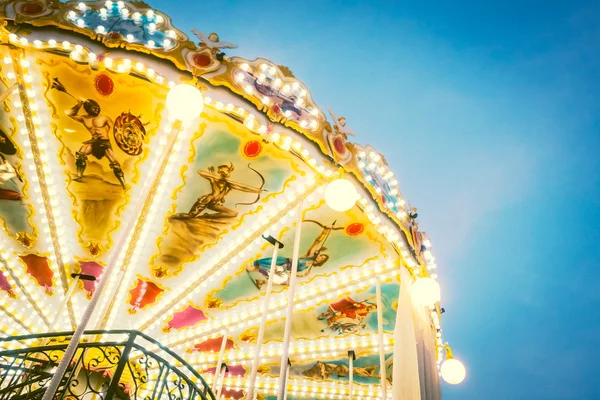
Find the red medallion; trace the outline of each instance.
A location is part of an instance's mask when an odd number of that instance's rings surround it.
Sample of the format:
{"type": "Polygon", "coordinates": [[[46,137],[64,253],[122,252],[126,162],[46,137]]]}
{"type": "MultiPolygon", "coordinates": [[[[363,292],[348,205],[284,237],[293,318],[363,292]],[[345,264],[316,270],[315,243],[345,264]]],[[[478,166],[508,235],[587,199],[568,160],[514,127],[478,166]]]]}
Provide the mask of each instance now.
{"type": "Polygon", "coordinates": [[[279,105],[277,104],[273,104],[272,109],[274,113],[279,114],[281,111],[281,109],[279,105]]]}
{"type": "Polygon", "coordinates": [[[364,225],[361,223],[352,223],[346,227],[346,234],[350,236],[356,236],[360,234],[364,231],[364,225]]]}
{"type": "Polygon", "coordinates": [[[346,149],[345,145],[344,140],[341,136],[336,136],[333,140],[334,147],[337,153],[341,155],[345,154],[346,153],[346,149]]]}
{"type": "Polygon", "coordinates": [[[108,38],[112,40],[118,40],[122,38],[122,35],[118,32],[111,32],[110,34],[109,32],[108,38]]]}
{"type": "Polygon", "coordinates": [[[193,61],[197,66],[202,67],[206,67],[210,65],[212,61],[212,59],[206,54],[202,53],[198,53],[193,56],[193,61]]]}
{"type": "Polygon", "coordinates": [[[260,142],[258,141],[248,141],[244,146],[244,153],[247,157],[252,158],[256,157],[260,154],[262,150],[262,146],[260,142]]]}
{"type": "Polygon", "coordinates": [[[44,9],[44,4],[38,1],[33,1],[35,2],[29,2],[23,5],[22,9],[21,10],[22,13],[28,15],[35,15],[40,14],[44,9]]]}
{"type": "Polygon", "coordinates": [[[112,79],[108,75],[104,74],[101,74],[96,77],[95,82],[95,87],[98,92],[103,96],[107,96],[113,93],[114,89],[114,83],[112,79]]]}

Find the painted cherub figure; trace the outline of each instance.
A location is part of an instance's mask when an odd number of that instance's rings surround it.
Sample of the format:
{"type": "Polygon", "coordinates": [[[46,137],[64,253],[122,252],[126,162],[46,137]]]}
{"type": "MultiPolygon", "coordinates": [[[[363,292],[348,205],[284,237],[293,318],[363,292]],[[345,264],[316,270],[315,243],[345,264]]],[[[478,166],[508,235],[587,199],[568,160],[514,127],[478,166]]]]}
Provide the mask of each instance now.
{"type": "Polygon", "coordinates": [[[327,107],[330,114],[334,122],[334,128],[338,133],[343,135],[344,136],[344,140],[348,140],[348,136],[354,136],[353,132],[350,128],[346,126],[347,122],[345,117],[339,117],[332,111],[330,107],[327,107]]]}
{"type": "Polygon", "coordinates": [[[208,36],[202,32],[192,28],[192,32],[202,41],[197,45],[201,48],[208,48],[216,57],[219,61],[223,60],[225,54],[220,49],[234,49],[238,47],[238,46],[232,43],[221,41],[218,35],[214,32],[208,35],[208,36]]]}

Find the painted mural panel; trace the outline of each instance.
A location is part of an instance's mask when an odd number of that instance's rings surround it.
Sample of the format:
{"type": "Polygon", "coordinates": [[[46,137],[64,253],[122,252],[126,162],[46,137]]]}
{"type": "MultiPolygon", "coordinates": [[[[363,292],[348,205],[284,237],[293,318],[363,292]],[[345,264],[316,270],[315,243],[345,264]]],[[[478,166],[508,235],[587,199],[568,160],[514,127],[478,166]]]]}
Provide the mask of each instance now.
{"type": "MultiPolygon", "coordinates": [[[[375,229],[369,224],[365,215],[356,207],[344,213],[334,212],[323,201],[304,211],[297,276],[300,284],[306,284],[318,278],[328,276],[338,271],[363,265],[367,262],[383,258],[389,252],[375,229]]],[[[265,243],[260,252],[244,262],[234,276],[225,280],[221,287],[210,293],[205,303],[209,305],[218,305],[219,308],[228,309],[243,301],[249,301],[255,299],[265,291],[272,260],[272,247],[265,243]]],[[[280,292],[288,287],[291,268],[294,236],[295,229],[286,227],[277,234],[284,247],[280,252],[276,261],[274,276],[274,292],[280,292]]]]}
{"type": "MultiPolygon", "coordinates": [[[[375,287],[371,286],[364,291],[352,293],[339,298],[324,302],[309,309],[294,311],[292,327],[292,340],[310,340],[341,337],[352,335],[376,334],[378,331],[375,287]]],[[[396,282],[381,284],[383,311],[383,328],[385,332],[393,332],[395,324],[397,308],[397,302],[400,285],[396,282]]],[[[266,325],[264,340],[268,342],[278,342],[282,340],[285,321],[282,319],[272,321],[266,325]]],[[[240,335],[241,340],[248,343],[255,343],[258,330],[257,326],[247,330],[240,335]]]]}
{"type": "Polygon", "coordinates": [[[117,74],[107,70],[91,68],[87,65],[80,65],[69,59],[60,60],[43,54],[37,61],[44,79],[45,96],[52,113],[52,132],[60,144],[58,159],[63,166],[66,178],[66,188],[72,199],[73,215],[79,227],[79,240],[94,256],[109,247],[112,241],[111,233],[119,227],[119,218],[130,201],[130,189],[140,181],[140,165],[147,159],[149,152],[148,146],[161,122],[161,117],[167,90],[128,74],[117,74]]]}
{"type": "Polygon", "coordinates": [[[175,276],[181,272],[185,263],[199,260],[200,254],[221,242],[228,231],[240,229],[246,215],[255,213],[264,207],[263,204],[282,193],[284,188],[296,180],[298,175],[305,175],[296,162],[285,157],[284,152],[258,140],[256,136],[248,132],[244,126],[236,121],[221,118],[213,120],[207,113],[206,118],[211,120],[200,135],[194,142],[188,166],[184,168],[182,184],[173,196],[175,200],[165,222],[165,233],[158,241],[158,251],[150,262],[153,275],[158,278],[175,276]]]}

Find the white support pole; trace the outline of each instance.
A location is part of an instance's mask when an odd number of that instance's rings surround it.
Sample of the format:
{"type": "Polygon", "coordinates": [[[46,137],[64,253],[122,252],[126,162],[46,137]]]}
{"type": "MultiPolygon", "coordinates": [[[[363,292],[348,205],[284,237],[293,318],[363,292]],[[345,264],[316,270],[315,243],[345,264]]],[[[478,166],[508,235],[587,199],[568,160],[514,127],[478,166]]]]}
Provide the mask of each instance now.
{"type": "MultiPolygon", "coordinates": [[[[228,331],[224,329],[223,336],[220,351],[217,364],[215,371],[215,376],[220,373],[221,367],[223,363],[224,352],[225,350],[228,338],[228,331]]],[[[213,384],[211,389],[214,394],[216,387],[217,379],[213,379],[213,384]]]]}
{"type": "Polygon", "coordinates": [[[294,305],[295,284],[297,272],[299,253],[302,220],[303,216],[303,200],[301,200],[298,206],[297,211],[296,228],[294,246],[293,250],[291,271],[289,283],[287,308],[284,335],[282,349],[282,355],[280,367],[280,373],[277,400],[283,400],[286,388],[286,377],[290,338],[291,338],[292,316],[294,305]]]}
{"type": "Polygon", "coordinates": [[[291,363],[288,358],[288,362],[286,367],[285,384],[285,388],[283,396],[283,400],[287,400],[288,385],[289,375],[291,364],[291,363]]]}
{"type": "Polygon", "coordinates": [[[351,351],[348,351],[349,374],[349,395],[348,400],[352,400],[353,398],[353,381],[354,365],[355,353],[353,350],[349,350],[351,351]]]}
{"type": "Polygon", "coordinates": [[[223,364],[220,371],[219,371],[217,376],[219,381],[216,394],[216,400],[220,400],[224,381],[225,375],[228,370],[226,364],[223,364]]]}
{"type": "Polygon", "coordinates": [[[246,400],[253,400],[255,393],[255,383],[257,375],[259,363],[260,363],[260,354],[266,325],[269,306],[272,289],[273,278],[275,274],[276,264],[279,248],[284,246],[277,241],[274,244],[274,249],[269,274],[265,298],[263,302],[261,321],[258,334],[255,353],[251,371],[249,378],[249,385],[246,396],[246,400]]]}
{"type": "Polygon", "coordinates": [[[385,353],[383,331],[383,308],[381,296],[381,283],[379,279],[380,278],[376,278],[376,291],[378,326],[378,338],[380,361],[380,378],[382,399],[387,400],[387,379],[385,357],[385,353]]]}
{"type": "MultiPolygon", "coordinates": [[[[73,335],[53,376],[43,396],[42,400],[52,400],[65,373],[75,353],[85,329],[90,320],[100,298],[106,287],[115,268],[117,268],[117,261],[124,246],[129,236],[135,227],[138,218],[142,210],[140,206],[140,209],[136,210],[125,224],[115,244],[103,273],[98,277],[98,284],[73,335]]],[[[165,168],[170,154],[179,134],[181,123],[176,121],[164,151],[160,156],[155,167],[148,176],[157,176],[165,168]]],[[[154,186],[152,181],[146,181],[139,197],[144,203],[151,193],[154,186]]]]}
{"type": "Polygon", "coordinates": [[[79,280],[79,276],[78,274],[72,282],[71,285],[68,290],[64,297],[64,298],[57,311],[48,329],[49,332],[52,332],[56,324],[60,318],[64,307],[65,307],[73,293],[79,280]]]}

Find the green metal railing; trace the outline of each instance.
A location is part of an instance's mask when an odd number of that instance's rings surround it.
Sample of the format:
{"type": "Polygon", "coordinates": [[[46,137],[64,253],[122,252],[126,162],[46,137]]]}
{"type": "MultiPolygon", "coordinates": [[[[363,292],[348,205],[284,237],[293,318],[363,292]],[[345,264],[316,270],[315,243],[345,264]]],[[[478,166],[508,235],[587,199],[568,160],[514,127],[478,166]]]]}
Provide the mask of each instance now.
{"type": "MultiPolygon", "coordinates": [[[[116,330],[107,331],[97,330],[85,332],[55,395],[55,400],[192,400],[216,400],[207,384],[197,371],[176,354],[153,339],[138,331],[116,330]],[[160,349],[160,355],[146,348],[160,349]]],[[[44,334],[16,336],[0,338],[0,400],[28,400],[41,399],[56,367],[61,360],[73,332],[56,332],[44,334]]]]}

